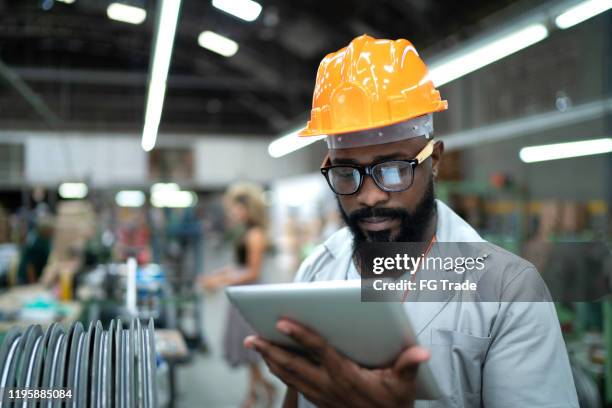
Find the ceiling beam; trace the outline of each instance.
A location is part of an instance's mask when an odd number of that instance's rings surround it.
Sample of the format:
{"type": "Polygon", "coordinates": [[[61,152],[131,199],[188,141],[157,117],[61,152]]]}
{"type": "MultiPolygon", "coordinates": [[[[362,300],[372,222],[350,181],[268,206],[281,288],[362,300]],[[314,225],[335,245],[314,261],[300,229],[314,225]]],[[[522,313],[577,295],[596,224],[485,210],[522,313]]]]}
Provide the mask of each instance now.
{"type": "Polygon", "coordinates": [[[481,145],[485,143],[492,143],[525,136],[561,127],[565,127],[579,123],[604,117],[612,112],[612,98],[608,98],[575,106],[563,112],[556,110],[494,124],[466,130],[443,136],[439,139],[444,141],[446,151],[458,150],[481,145]]]}
{"type": "Polygon", "coordinates": [[[238,100],[240,104],[266,121],[276,132],[280,131],[288,126],[289,121],[278,109],[271,104],[264,101],[257,96],[251,93],[243,93],[238,100]]]}
{"type": "MultiPolygon", "coordinates": [[[[10,69],[25,81],[38,82],[68,83],[82,85],[89,85],[131,87],[145,87],[148,77],[146,72],[96,70],[28,67],[14,67],[10,69]]],[[[247,91],[298,94],[311,92],[312,84],[308,81],[292,81],[275,84],[266,83],[255,79],[249,79],[230,77],[221,77],[215,76],[205,77],[190,75],[183,75],[171,74],[168,79],[168,87],[178,89],[217,90],[242,92],[247,91]]]]}
{"type": "Polygon", "coordinates": [[[12,86],[48,125],[53,128],[57,127],[61,121],[59,117],[53,112],[45,102],[29,85],[24,82],[20,76],[0,60],[0,77],[4,78],[10,86],[12,86]]]}

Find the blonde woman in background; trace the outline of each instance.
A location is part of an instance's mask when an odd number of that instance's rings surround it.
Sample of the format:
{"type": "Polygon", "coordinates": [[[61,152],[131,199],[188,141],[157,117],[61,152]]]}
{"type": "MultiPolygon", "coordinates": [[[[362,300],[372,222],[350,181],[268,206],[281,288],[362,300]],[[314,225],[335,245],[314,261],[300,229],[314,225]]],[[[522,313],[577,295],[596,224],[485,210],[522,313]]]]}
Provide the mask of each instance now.
{"type": "MultiPolygon", "coordinates": [[[[234,241],[235,261],[236,265],[226,266],[216,273],[205,277],[200,281],[205,290],[215,291],[229,285],[241,285],[257,283],[260,277],[264,257],[268,244],[267,235],[268,213],[263,196],[263,191],[258,185],[242,183],[229,188],[224,197],[224,208],[229,222],[239,231],[234,241]]],[[[251,350],[244,348],[243,343],[244,338],[254,333],[237,309],[230,305],[228,311],[224,342],[225,347],[224,358],[233,367],[248,365],[250,375],[249,390],[242,407],[246,408],[254,406],[257,402],[258,396],[258,390],[262,389],[266,392],[268,406],[272,406],[274,400],[275,392],[273,385],[264,378],[259,366],[261,361],[259,355],[251,350]]]]}

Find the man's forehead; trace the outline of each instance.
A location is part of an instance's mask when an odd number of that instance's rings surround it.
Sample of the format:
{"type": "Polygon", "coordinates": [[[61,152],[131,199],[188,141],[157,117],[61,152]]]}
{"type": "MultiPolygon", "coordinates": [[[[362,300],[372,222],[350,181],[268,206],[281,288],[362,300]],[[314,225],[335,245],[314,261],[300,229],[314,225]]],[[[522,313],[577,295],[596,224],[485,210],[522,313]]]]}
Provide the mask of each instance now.
{"type": "Polygon", "coordinates": [[[329,156],[332,162],[336,161],[347,160],[353,161],[359,163],[367,164],[381,157],[391,157],[395,156],[405,158],[412,158],[424,147],[428,140],[423,137],[417,137],[390,143],[343,149],[329,149],[329,156]]]}

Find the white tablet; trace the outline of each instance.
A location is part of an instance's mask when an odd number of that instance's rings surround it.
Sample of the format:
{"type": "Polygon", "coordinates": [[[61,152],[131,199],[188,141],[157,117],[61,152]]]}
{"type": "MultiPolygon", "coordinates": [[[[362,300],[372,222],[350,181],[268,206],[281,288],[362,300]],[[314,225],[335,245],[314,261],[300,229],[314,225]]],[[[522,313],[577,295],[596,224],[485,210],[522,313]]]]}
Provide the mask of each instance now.
{"type": "MultiPolygon", "coordinates": [[[[291,319],[310,327],[321,335],[334,347],[350,359],[365,367],[382,367],[391,365],[403,349],[417,343],[414,332],[402,304],[398,302],[361,302],[361,287],[359,281],[329,281],[325,282],[272,284],[227,287],[226,292],[230,300],[240,311],[244,317],[258,334],[269,341],[291,348],[300,348],[293,340],[279,332],[275,327],[277,321],[283,317],[291,319]]],[[[439,395],[438,387],[428,365],[423,363],[419,368],[417,380],[417,399],[436,399],[439,395]]]]}

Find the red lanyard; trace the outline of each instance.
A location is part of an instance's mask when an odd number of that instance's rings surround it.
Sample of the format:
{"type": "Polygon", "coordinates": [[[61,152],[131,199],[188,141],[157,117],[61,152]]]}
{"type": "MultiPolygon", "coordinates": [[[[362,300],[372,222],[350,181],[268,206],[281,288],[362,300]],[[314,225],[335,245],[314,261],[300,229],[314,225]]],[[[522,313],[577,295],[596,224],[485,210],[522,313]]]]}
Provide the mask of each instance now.
{"type": "MultiPolygon", "coordinates": [[[[427,257],[433,245],[436,241],[436,235],[434,234],[428,246],[425,251],[423,260],[427,257]]],[[[409,289],[406,289],[403,296],[402,301],[402,303],[406,301],[407,298],[410,291],[409,289]]],[[[411,281],[413,282],[415,281],[417,272],[420,270],[421,265],[419,265],[419,268],[412,274],[411,281]]]]}

